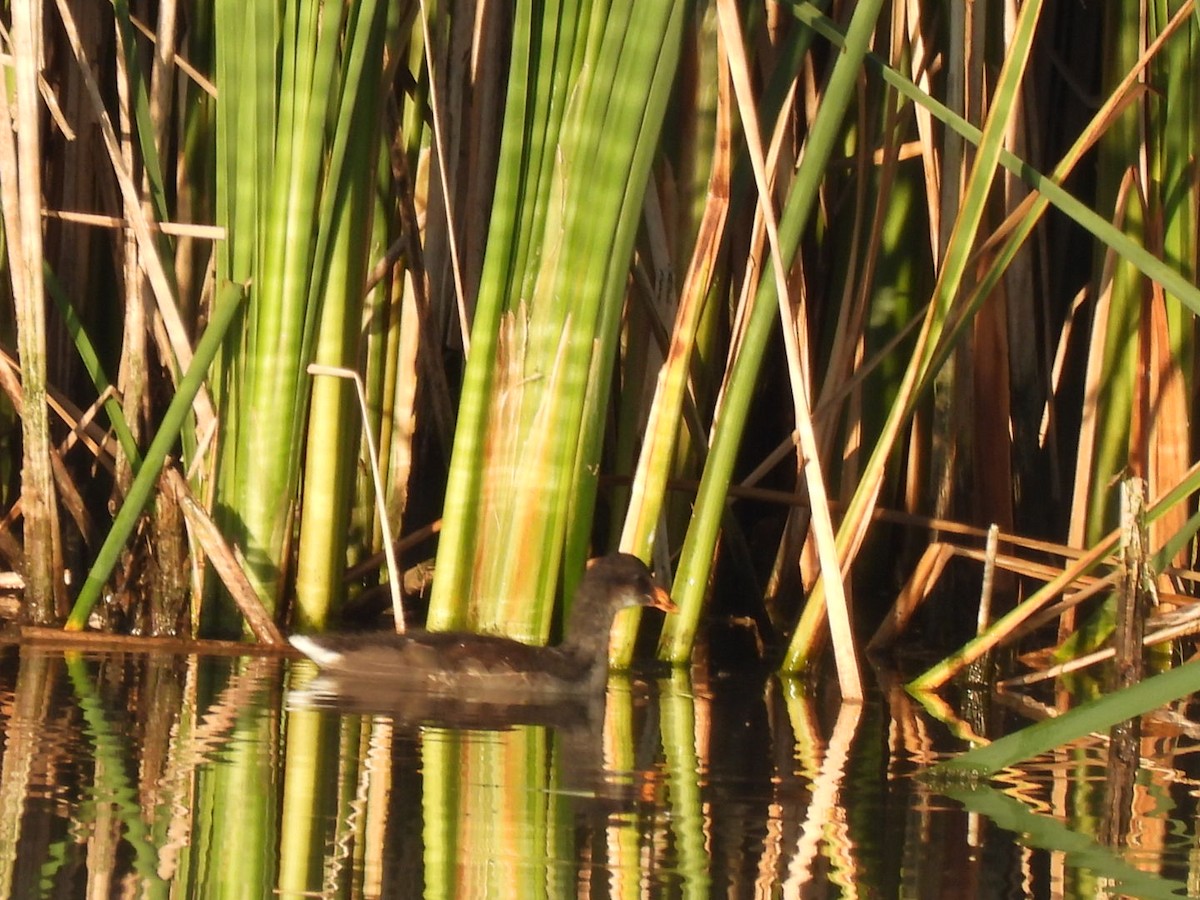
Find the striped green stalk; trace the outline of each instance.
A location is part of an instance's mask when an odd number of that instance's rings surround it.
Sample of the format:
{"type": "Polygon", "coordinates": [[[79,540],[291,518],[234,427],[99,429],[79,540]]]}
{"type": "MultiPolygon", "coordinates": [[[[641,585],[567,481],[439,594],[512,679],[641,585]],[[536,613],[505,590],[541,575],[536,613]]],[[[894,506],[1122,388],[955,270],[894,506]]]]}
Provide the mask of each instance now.
{"type": "MultiPolygon", "coordinates": [[[[599,473],[597,463],[601,454],[612,379],[606,375],[617,353],[621,307],[619,300],[624,294],[628,268],[627,255],[614,256],[608,262],[601,294],[605,297],[604,316],[599,329],[600,340],[594,360],[600,364],[589,378],[581,416],[582,428],[567,495],[570,499],[566,515],[565,575],[564,595],[571,598],[589,554],[599,473]]],[[[641,218],[642,200],[657,144],[657,131],[640,137],[635,150],[630,183],[626,190],[615,240],[618,246],[632,247],[641,218]]],[[[668,58],[658,60],[648,103],[650,108],[665,109],[673,84],[680,42],[683,10],[681,5],[675,9],[675,20],[668,26],[674,37],[663,46],[668,58]]],[[[648,560],[650,546],[632,551],[648,560]]],[[[694,330],[688,343],[694,340],[694,330]]]]}
{"type": "MultiPolygon", "coordinates": [[[[694,515],[684,542],[672,592],[681,612],[667,618],[659,646],[659,656],[680,664],[689,658],[697,629],[732,473],[765,347],[779,317],[773,263],[768,263],[758,288],[741,348],[733,363],[722,405],[717,413],[712,442],[696,501],[694,515]]],[[[780,250],[785,265],[790,264],[808,221],[828,161],[841,131],[843,118],[853,96],[855,83],[882,4],[879,0],[866,0],[856,5],[846,38],[846,50],[838,57],[807,140],[804,155],[782,213],[779,228],[780,250]]]]}
{"type": "MultiPolygon", "coordinates": [[[[345,568],[349,526],[361,431],[370,424],[362,422],[353,381],[323,374],[312,379],[311,402],[305,442],[304,475],[304,501],[301,511],[295,578],[294,630],[301,632],[324,631],[331,622],[342,599],[341,574],[345,568]]],[[[361,214],[344,219],[336,236],[333,274],[344,290],[331,290],[325,297],[326,306],[314,353],[316,364],[345,368],[352,364],[361,316],[354,314],[361,297],[350,285],[363,283],[344,272],[366,237],[360,231],[366,217],[361,214]]]]}
{"type": "MultiPolygon", "coordinates": [[[[244,391],[223,457],[237,454],[233,488],[217,500],[238,516],[232,536],[242,548],[249,577],[269,610],[274,609],[283,587],[281,579],[289,547],[301,445],[300,437],[308,392],[307,364],[310,359],[317,310],[309,308],[310,279],[323,263],[316,258],[317,233],[314,224],[320,198],[331,99],[338,93],[335,81],[341,22],[315,1],[286,6],[282,32],[281,92],[274,148],[274,164],[264,217],[256,232],[262,248],[247,311],[250,342],[241,361],[244,391]]],[[[269,44],[257,52],[274,52],[269,44]]]]}
{"type": "MultiPolygon", "coordinates": [[[[228,743],[220,765],[199,767],[196,796],[192,804],[198,825],[193,840],[196,851],[193,858],[197,869],[193,881],[195,894],[213,900],[235,900],[239,898],[271,896],[275,892],[280,861],[276,853],[280,840],[282,802],[278,763],[284,751],[280,744],[282,731],[277,715],[265,715],[261,709],[247,708],[228,729],[228,743]]],[[[246,677],[249,663],[242,661],[234,666],[233,678],[246,677]]],[[[201,694],[210,698],[212,685],[202,685],[201,694]]]]}
{"type": "MultiPolygon", "coordinates": [[[[378,156],[378,127],[384,39],[383,17],[390,5],[370,0],[351,10],[339,81],[342,89],[319,218],[316,258],[327,266],[311,282],[308,304],[320,317],[314,354],[316,363],[351,368],[356,364],[372,223],[378,156]]],[[[305,447],[304,493],[296,568],[294,624],[297,630],[323,630],[341,602],[341,574],[344,569],[361,431],[371,423],[363,422],[352,383],[326,376],[314,380],[305,447]]]]}
{"type": "Polygon", "coordinates": [[[681,896],[698,900],[712,895],[712,858],[707,850],[705,802],[701,785],[695,774],[705,766],[696,751],[697,719],[697,704],[707,702],[698,699],[686,670],[677,668],[672,670],[669,681],[659,681],[665,776],[670,813],[668,818],[678,857],[678,870],[688,873],[681,896]]]}
{"type": "MultiPolygon", "coordinates": [[[[218,221],[228,229],[228,247],[219,260],[219,278],[251,283],[245,325],[239,341],[230,342],[225,363],[226,434],[221,449],[217,505],[228,537],[243,550],[249,577],[269,610],[277,607],[290,554],[311,383],[306,370],[319,346],[340,364],[353,363],[360,316],[375,165],[386,4],[365,0],[334,9],[314,0],[284,6],[281,19],[259,4],[248,17],[243,7],[222,2],[217,5],[217,64],[221,102],[218,109],[218,175],[228,183],[218,197],[218,221]]],[[[335,593],[330,573],[341,567],[353,453],[332,457],[352,427],[338,403],[346,387],[318,386],[323,405],[331,393],[333,405],[315,410],[308,444],[314,468],[306,483],[317,488],[300,529],[310,555],[302,572],[303,622],[316,626],[325,621],[335,593]]],[[[212,631],[231,632],[227,607],[219,609],[209,624],[212,631]]]]}
{"type": "Polygon", "coordinates": [[[287,712],[285,756],[283,762],[282,807],[278,856],[278,892],[283,897],[320,893],[324,886],[324,864],[326,860],[330,822],[336,821],[337,782],[330,774],[339,771],[342,764],[352,764],[354,759],[344,759],[340,754],[343,722],[353,722],[353,717],[331,716],[320,710],[300,709],[287,712]]]}
{"type": "MultiPolygon", "coordinates": [[[[619,1],[578,4],[519,4],[495,200],[456,434],[430,618],[432,628],[466,624],[538,641],[546,640],[571,509],[589,520],[598,450],[595,432],[613,362],[626,276],[648,173],[678,55],[683,4],[642,5],[619,1]]],[[[578,531],[569,548],[572,569],[584,554],[578,531]]]]}
{"type": "MultiPolygon", "coordinates": [[[[277,60],[275,50],[279,28],[278,11],[274,4],[257,4],[249,9],[233,0],[214,0],[214,36],[215,80],[221,93],[216,109],[215,221],[226,229],[226,240],[216,244],[216,276],[219,284],[226,282],[247,289],[257,278],[260,254],[259,225],[266,222],[268,187],[273,169],[276,108],[277,60]]],[[[246,392],[243,375],[243,358],[257,342],[256,316],[245,315],[243,327],[232,334],[219,359],[220,376],[214,388],[214,403],[220,411],[242,409],[246,392]]],[[[217,494],[236,498],[240,481],[239,462],[245,451],[238,449],[238,427],[231,418],[227,417],[217,474],[217,494]]],[[[240,622],[226,603],[205,607],[203,619],[207,630],[231,634],[240,631],[240,622]]],[[[215,516],[228,539],[235,542],[242,529],[231,498],[215,508],[215,516]]]]}
{"type": "Polygon", "coordinates": [[[514,264],[522,215],[533,214],[524,201],[526,190],[521,173],[538,171],[546,144],[543,131],[531,130],[526,142],[526,117],[543,122],[546,114],[530,115],[525,108],[527,100],[549,111],[550,101],[544,90],[540,92],[529,67],[535,12],[532,0],[517,4],[512,42],[513,50],[508,93],[485,261],[472,329],[471,348],[464,376],[444,506],[444,522],[438,548],[438,575],[427,619],[428,628],[463,628],[469,621],[468,596],[473,577],[476,536],[480,526],[480,496],[484,480],[484,446],[501,325],[509,292],[514,288],[514,264]]]}

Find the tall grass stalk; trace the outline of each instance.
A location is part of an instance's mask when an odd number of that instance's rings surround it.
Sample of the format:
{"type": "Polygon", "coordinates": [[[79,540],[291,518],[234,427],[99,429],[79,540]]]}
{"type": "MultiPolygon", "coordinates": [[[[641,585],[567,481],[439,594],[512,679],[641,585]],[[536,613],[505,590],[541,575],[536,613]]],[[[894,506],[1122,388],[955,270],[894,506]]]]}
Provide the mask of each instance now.
{"type": "MultiPolygon", "coordinates": [[[[954,221],[944,260],[917,346],[880,439],[844,515],[838,534],[838,553],[844,564],[850,562],[858,551],[881,487],[884,463],[891,454],[903,420],[907,415],[912,391],[926,372],[930,357],[958,295],[976,237],[999,158],[1006,127],[1018,97],[1042,5],[1036,0],[1023,6],[988,112],[981,140],[964,193],[958,217],[954,221]]],[[[791,641],[783,666],[785,671],[796,671],[805,667],[824,612],[821,595],[811,596],[791,641]]]]}
{"type": "MultiPolygon", "coordinates": [[[[681,289],[673,330],[655,386],[655,392],[647,417],[619,544],[620,548],[642,558],[650,558],[667,498],[667,482],[676,463],[678,441],[685,438],[680,429],[693,368],[693,356],[705,312],[713,298],[713,286],[729,208],[731,135],[731,104],[727,63],[724,51],[718,51],[717,71],[718,95],[712,166],[692,255],[681,289]]],[[[628,664],[633,654],[638,615],[628,614],[618,619],[613,640],[613,659],[618,664],[628,664]]]]}
{"type": "MultiPolygon", "coordinates": [[[[281,19],[259,7],[248,23],[240,8],[217,4],[218,66],[230,93],[218,114],[218,171],[231,174],[231,189],[219,199],[218,214],[229,233],[228,249],[218,264],[221,278],[250,285],[245,327],[224,356],[226,410],[237,413],[222,442],[217,504],[225,524],[242,548],[250,577],[268,609],[276,609],[286,582],[310,391],[306,367],[320,351],[324,365],[345,365],[354,361],[364,289],[377,142],[386,5],[369,0],[341,8],[337,16],[316,1],[286,6],[281,19]]],[[[302,624],[310,628],[324,624],[337,597],[333,572],[342,559],[356,453],[327,456],[345,441],[356,448],[352,398],[333,382],[317,386],[320,403],[309,425],[312,501],[306,504],[300,539],[315,541],[298,592],[303,595],[302,624]]],[[[229,614],[213,619],[215,631],[230,631],[229,614]]]]}
{"type": "Polygon", "coordinates": [[[834,543],[834,533],[813,423],[809,398],[811,378],[807,340],[802,347],[792,323],[792,309],[778,230],[765,170],[766,164],[758,133],[759,127],[752,99],[742,38],[733,6],[726,0],[718,0],[718,12],[735,60],[739,61],[732,68],[740,112],[746,124],[747,147],[758,191],[764,226],[767,234],[788,369],[802,469],[809,498],[811,531],[816,548],[823,585],[832,607],[830,621],[835,649],[835,657],[843,698],[859,701],[862,697],[861,680],[840,564],[834,543]]]}
{"type": "Polygon", "coordinates": [[[3,208],[4,232],[9,250],[8,265],[16,311],[17,340],[22,382],[22,437],[21,490],[24,521],[24,575],[27,589],[24,617],[33,624],[51,624],[58,619],[65,596],[62,578],[62,557],[57,498],[51,467],[51,444],[46,389],[46,326],[44,306],[40,104],[37,84],[42,25],[42,4],[36,0],[19,0],[12,5],[12,54],[15,71],[15,105],[11,102],[7,83],[0,86],[0,204],[3,208]]]}
{"type": "Polygon", "coordinates": [[[589,522],[610,373],[614,358],[626,275],[647,178],[679,50],[682,4],[668,3],[634,13],[633,3],[564,6],[561,17],[545,15],[539,3],[518,5],[496,195],[456,434],[430,619],[435,628],[466,624],[540,641],[547,637],[561,559],[576,578],[587,549],[587,532],[569,525],[589,522]]]}
{"type": "MultiPolygon", "coordinates": [[[[428,625],[480,628],[543,642],[590,555],[620,546],[654,562],[684,611],[667,622],[659,653],[683,663],[700,637],[711,585],[716,641],[725,621],[753,621],[768,648],[791,641],[784,668],[807,666],[832,632],[846,695],[855,696],[855,628],[876,614],[868,601],[907,581],[924,535],[875,527],[882,507],[1071,540],[1099,567],[1112,525],[1110,482],[1125,467],[1178,496],[1156,512],[1150,538],[1158,561],[1194,554],[1195,517],[1188,518],[1197,266],[1193,49],[1200,27],[1194,3],[1171,0],[1105,7],[1103,17],[994,0],[968,6],[875,0],[783,5],[582,0],[524,0],[471,15],[449,3],[160,3],[147,23],[123,0],[84,20],[63,0],[47,7],[25,0],[5,8],[1,111],[19,127],[0,129],[1,341],[18,351],[21,374],[0,365],[0,556],[28,575],[27,617],[51,622],[63,571],[53,541],[90,568],[68,627],[123,615],[170,540],[157,538],[156,484],[183,495],[185,513],[227,584],[251,584],[274,618],[310,630],[337,623],[346,569],[374,557],[381,543],[350,391],[306,374],[309,362],[359,370],[369,393],[369,429],[389,467],[388,522],[428,534],[445,514],[428,625]],[[1103,87],[1093,111],[1065,75],[1103,87]],[[204,363],[221,328],[229,329],[210,376],[204,363]],[[854,563],[869,536],[883,564],[854,563]],[[47,290],[62,315],[42,312],[47,290]]],[[[232,605],[204,598],[203,625],[210,633],[242,633],[232,605]]],[[[943,681],[967,657],[1004,639],[991,630],[923,682],[943,681]]],[[[635,623],[621,623],[615,661],[631,658],[635,623]]],[[[1029,589],[1016,580],[996,590],[1001,607],[1029,589]]],[[[364,590],[353,609],[369,616],[376,594],[364,590]]],[[[1019,603],[997,628],[1033,614],[1019,603]]],[[[941,622],[976,621],[953,605],[941,622]]]]}
{"type": "MultiPolygon", "coordinates": [[[[1152,491],[1177,481],[1189,461],[1188,401],[1194,343],[1191,334],[1194,317],[1173,294],[1150,282],[1125,259],[1097,258],[1095,290],[1102,299],[1095,310],[1089,369],[1095,389],[1083,411],[1085,436],[1077,462],[1072,521],[1073,543],[1091,544],[1110,527],[1116,514],[1114,483],[1126,470],[1147,480],[1152,491]]],[[[1104,76],[1109,83],[1134,70],[1143,86],[1162,85],[1163,93],[1146,95],[1143,105],[1125,112],[1099,141],[1100,203],[1113,211],[1113,220],[1155,255],[1171,261],[1184,276],[1196,272],[1196,190],[1186,161],[1197,145],[1192,85],[1179,74],[1193,65],[1194,45],[1181,37],[1165,40],[1186,18],[1183,4],[1155,3],[1143,9],[1108,10],[1110,43],[1104,76]]],[[[1060,652],[1066,658],[1094,648],[1111,633],[1114,618],[1112,604],[1106,604],[1060,652]]],[[[1152,542],[1156,547],[1180,530],[1188,515],[1182,505],[1154,525],[1152,542]]]]}
{"type": "MultiPolygon", "coordinates": [[[[691,654],[720,527],[722,512],[764,347],[778,315],[774,262],[759,284],[747,330],[731,369],[726,390],[717,414],[712,443],[698,493],[695,514],[684,542],[672,593],[681,613],[668,619],[660,643],[659,653],[673,662],[684,662],[691,654]]],[[[780,218],[779,258],[790,264],[815,201],[823,172],[842,126],[842,120],[851,99],[854,85],[882,4],[871,0],[857,5],[847,32],[846,49],[835,64],[816,117],[807,137],[804,153],[780,218]]]]}
{"type": "MultiPolygon", "coordinates": [[[[308,305],[319,314],[314,356],[321,365],[338,367],[356,364],[360,337],[376,185],[374,167],[377,162],[385,34],[382,24],[389,4],[363,3],[347,24],[347,42],[340,81],[343,90],[329,158],[329,167],[318,227],[317,259],[327,259],[326,268],[311,284],[308,305]]],[[[305,497],[300,522],[296,577],[296,627],[306,630],[324,630],[341,600],[340,576],[345,567],[358,457],[354,451],[363,428],[373,427],[361,419],[356,396],[344,382],[313,383],[304,466],[305,497]]]]}

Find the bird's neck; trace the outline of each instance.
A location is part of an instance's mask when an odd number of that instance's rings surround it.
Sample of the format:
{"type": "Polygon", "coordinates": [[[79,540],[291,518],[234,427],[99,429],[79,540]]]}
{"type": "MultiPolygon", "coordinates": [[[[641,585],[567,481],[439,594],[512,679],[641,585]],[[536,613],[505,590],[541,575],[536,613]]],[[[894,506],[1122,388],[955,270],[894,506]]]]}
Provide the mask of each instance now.
{"type": "Polygon", "coordinates": [[[563,652],[574,657],[589,668],[591,677],[598,671],[601,679],[607,673],[610,638],[615,612],[608,606],[577,602],[570,614],[561,647],[563,652]]]}

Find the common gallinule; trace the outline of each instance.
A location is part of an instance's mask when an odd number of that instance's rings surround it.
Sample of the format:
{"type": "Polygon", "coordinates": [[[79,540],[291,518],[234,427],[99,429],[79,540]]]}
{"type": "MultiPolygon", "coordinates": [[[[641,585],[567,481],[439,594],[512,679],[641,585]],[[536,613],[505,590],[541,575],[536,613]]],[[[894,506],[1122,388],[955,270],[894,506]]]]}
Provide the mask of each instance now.
{"type": "Polygon", "coordinates": [[[654,582],[645,563],[631,554],[615,553],[592,562],[578,586],[562,643],[552,647],[533,646],[508,638],[473,633],[416,631],[291,636],[291,643],[320,667],[323,674],[362,685],[372,682],[391,688],[491,700],[501,703],[520,703],[561,696],[576,696],[600,692],[606,680],[608,647],[613,619],[619,610],[639,605],[674,611],[675,607],[666,592],[654,582]]]}

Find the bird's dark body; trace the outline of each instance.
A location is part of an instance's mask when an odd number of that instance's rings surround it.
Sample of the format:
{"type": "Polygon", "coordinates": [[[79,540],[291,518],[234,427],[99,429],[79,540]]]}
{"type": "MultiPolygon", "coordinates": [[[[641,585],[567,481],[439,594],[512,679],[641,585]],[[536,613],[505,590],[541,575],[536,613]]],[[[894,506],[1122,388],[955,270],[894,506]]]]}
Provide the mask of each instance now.
{"type": "Polygon", "coordinates": [[[533,646],[505,637],[456,632],[412,631],[401,635],[389,632],[292,637],[293,644],[320,665],[323,675],[345,683],[360,692],[369,684],[387,685],[388,689],[452,697],[479,703],[521,704],[594,694],[602,688],[606,678],[609,637],[614,617],[622,609],[640,605],[674,609],[665,592],[655,584],[647,568],[639,559],[627,554],[614,554],[596,561],[584,575],[570,614],[563,643],[554,647],[533,646]]]}

